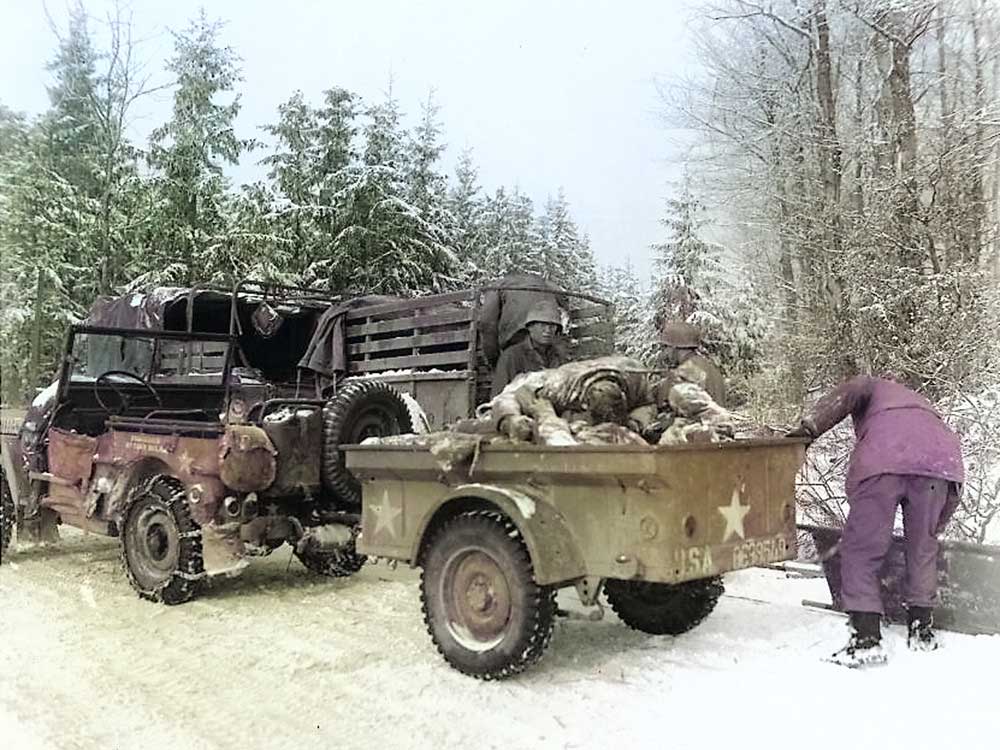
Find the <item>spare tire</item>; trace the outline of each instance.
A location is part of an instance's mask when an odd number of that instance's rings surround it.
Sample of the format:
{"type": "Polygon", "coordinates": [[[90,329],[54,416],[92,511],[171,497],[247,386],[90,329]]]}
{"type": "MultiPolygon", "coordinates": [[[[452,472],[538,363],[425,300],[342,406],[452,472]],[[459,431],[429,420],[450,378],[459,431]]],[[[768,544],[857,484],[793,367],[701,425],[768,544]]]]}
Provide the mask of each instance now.
{"type": "Polygon", "coordinates": [[[357,444],[370,437],[380,437],[409,433],[413,431],[409,408],[399,392],[386,383],[372,380],[345,383],[327,404],[324,410],[323,452],[321,466],[322,481],[325,489],[336,494],[345,507],[358,507],[361,503],[361,485],[346,468],[343,454],[339,449],[340,444],[357,444]]]}

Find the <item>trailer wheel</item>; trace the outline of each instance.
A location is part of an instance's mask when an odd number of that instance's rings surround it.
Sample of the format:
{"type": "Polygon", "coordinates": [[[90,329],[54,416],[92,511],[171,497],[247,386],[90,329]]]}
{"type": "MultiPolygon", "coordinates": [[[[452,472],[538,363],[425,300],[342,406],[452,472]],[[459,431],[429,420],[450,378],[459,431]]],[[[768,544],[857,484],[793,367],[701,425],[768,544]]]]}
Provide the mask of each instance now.
{"type": "Polygon", "coordinates": [[[399,392],[387,384],[379,381],[368,380],[349,383],[342,386],[324,409],[324,428],[321,470],[324,487],[334,493],[348,506],[357,507],[361,505],[361,487],[356,478],[346,469],[344,455],[339,449],[340,444],[357,444],[370,437],[381,437],[413,432],[409,408],[399,392]]]}
{"type": "Polygon", "coordinates": [[[485,680],[501,679],[519,673],[540,659],[551,640],[555,610],[555,589],[536,584],[529,553],[516,526],[501,514],[478,511],[457,516],[444,523],[430,541],[422,557],[421,595],[425,624],[438,650],[450,665],[463,673],[485,680]]]}
{"type": "Polygon", "coordinates": [[[605,583],[605,593],[612,608],[622,621],[631,628],[654,635],[678,635],[693,629],[712,612],[724,590],[721,576],[678,584],[665,584],[640,581],[608,579],[605,583]]]}
{"type": "Polygon", "coordinates": [[[125,510],[122,532],[122,560],[129,582],[142,598],[170,605],[186,602],[197,593],[204,575],[200,527],[191,518],[183,484],[176,479],[158,474],[133,493],[125,510]]]}
{"type": "Polygon", "coordinates": [[[13,498],[5,473],[0,469],[0,564],[7,558],[7,551],[12,540],[16,516],[16,509],[13,498]]]}

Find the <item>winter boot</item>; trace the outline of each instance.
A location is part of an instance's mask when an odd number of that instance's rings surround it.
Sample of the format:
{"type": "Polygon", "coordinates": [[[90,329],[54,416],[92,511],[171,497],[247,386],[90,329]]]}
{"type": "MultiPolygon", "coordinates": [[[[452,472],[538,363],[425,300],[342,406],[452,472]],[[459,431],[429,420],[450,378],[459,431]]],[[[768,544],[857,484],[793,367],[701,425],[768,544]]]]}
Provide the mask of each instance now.
{"type": "Polygon", "coordinates": [[[908,607],[907,614],[908,623],[907,646],[914,651],[935,651],[939,646],[933,626],[933,613],[930,607],[908,607]]]}
{"type": "Polygon", "coordinates": [[[849,627],[851,634],[848,644],[843,648],[832,655],[830,661],[847,667],[854,668],[885,664],[887,660],[886,655],[881,643],[880,623],[881,615],[876,612],[849,612],[849,627]]]}

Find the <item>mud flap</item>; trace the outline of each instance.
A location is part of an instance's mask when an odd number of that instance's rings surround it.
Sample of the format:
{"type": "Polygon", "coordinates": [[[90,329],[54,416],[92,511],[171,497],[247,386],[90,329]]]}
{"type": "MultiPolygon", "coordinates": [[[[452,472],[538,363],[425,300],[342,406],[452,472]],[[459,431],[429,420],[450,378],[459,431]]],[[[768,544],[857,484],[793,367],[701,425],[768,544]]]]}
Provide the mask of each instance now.
{"type": "Polygon", "coordinates": [[[34,516],[30,518],[24,518],[23,507],[18,507],[16,532],[19,542],[34,543],[54,543],[59,541],[58,522],[58,515],[50,509],[43,508],[34,516]]]}
{"type": "Polygon", "coordinates": [[[238,575],[249,565],[243,554],[242,542],[239,537],[239,524],[233,524],[219,525],[214,523],[204,525],[201,529],[203,564],[205,574],[208,578],[224,576],[229,577],[238,575]]]}

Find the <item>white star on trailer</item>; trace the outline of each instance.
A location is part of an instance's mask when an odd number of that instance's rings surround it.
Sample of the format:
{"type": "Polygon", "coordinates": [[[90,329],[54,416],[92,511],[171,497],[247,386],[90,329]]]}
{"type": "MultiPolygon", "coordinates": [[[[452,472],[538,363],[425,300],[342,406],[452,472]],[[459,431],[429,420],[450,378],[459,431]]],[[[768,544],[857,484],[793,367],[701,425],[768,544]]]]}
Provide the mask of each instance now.
{"type": "Polygon", "coordinates": [[[726,506],[719,506],[718,511],[724,518],[726,522],[726,526],[723,537],[723,543],[729,540],[730,536],[734,534],[745,540],[744,519],[747,514],[751,509],[750,505],[743,506],[741,502],[742,498],[740,488],[736,487],[733,491],[730,504],[726,506]]]}
{"type": "Polygon", "coordinates": [[[379,505],[370,505],[371,509],[375,517],[375,527],[372,535],[378,537],[381,531],[385,530],[391,538],[395,538],[397,534],[395,526],[396,519],[402,515],[402,508],[394,506],[390,500],[388,491],[384,491],[382,501],[379,505]]]}

